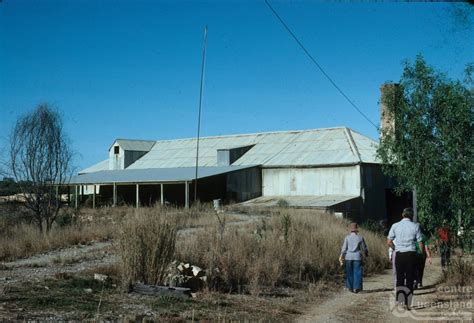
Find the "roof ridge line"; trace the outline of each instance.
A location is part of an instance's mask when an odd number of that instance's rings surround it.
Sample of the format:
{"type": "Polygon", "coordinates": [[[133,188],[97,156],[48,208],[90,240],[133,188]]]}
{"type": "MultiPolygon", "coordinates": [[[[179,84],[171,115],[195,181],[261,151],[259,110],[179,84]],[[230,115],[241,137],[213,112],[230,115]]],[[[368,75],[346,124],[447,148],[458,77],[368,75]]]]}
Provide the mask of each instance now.
{"type": "MultiPolygon", "coordinates": [[[[222,135],[208,136],[200,137],[200,140],[205,139],[224,138],[242,136],[252,136],[261,135],[274,134],[293,133],[291,132],[298,133],[316,131],[335,130],[347,128],[344,126],[339,126],[337,127],[315,128],[309,129],[295,130],[273,131],[262,132],[248,133],[236,134],[222,135]]],[[[196,140],[196,137],[189,137],[185,138],[167,139],[155,140],[158,142],[174,141],[185,140],[196,140]]]]}
{"type": "Polygon", "coordinates": [[[344,132],[346,136],[350,146],[350,148],[353,153],[360,163],[362,160],[357,146],[352,136],[351,132],[352,130],[346,127],[344,127],[344,132]]]}

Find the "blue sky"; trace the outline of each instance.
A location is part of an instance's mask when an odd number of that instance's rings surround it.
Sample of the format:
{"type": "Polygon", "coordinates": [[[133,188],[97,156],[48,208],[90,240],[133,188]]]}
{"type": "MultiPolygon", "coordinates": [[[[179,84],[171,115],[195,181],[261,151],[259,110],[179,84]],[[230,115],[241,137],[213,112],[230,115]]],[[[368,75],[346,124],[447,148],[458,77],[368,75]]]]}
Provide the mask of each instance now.
{"type": "MultiPolygon", "coordinates": [[[[194,137],[196,130],[203,29],[207,23],[209,30],[202,124],[203,136],[341,126],[348,126],[374,139],[378,137],[376,129],[355,111],[316,69],[271,13],[263,1],[41,1],[3,0],[0,4],[0,139],[5,140],[19,116],[31,110],[39,103],[48,102],[60,110],[64,118],[66,130],[78,155],[76,163],[80,169],[107,158],[107,149],[115,138],[160,139],[194,137]]],[[[465,4],[427,3],[337,3],[308,1],[270,1],[319,62],[346,93],[374,123],[379,123],[379,88],[382,82],[399,80],[404,59],[413,60],[418,53],[423,54],[428,62],[454,78],[460,78],[466,64],[474,61],[473,7],[465,4]],[[456,14],[463,5],[467,7],[468,17],[456,14]]]]}

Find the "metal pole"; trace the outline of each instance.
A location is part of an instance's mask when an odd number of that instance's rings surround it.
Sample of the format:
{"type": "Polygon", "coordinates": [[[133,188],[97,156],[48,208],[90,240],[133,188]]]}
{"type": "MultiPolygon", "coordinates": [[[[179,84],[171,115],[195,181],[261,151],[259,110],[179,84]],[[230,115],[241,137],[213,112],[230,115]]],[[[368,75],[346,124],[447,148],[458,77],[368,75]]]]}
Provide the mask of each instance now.
{"type": "Polygon", "coordinates": [[[160,201],[161,205],[164,205],[164,185],[162,184],[160,184],[160,201]]]}
{"type": "Polygon", "coordinates": [[[139,195],[139,184],[136,184],[136,208],[138,208],[140,204],[139,195]]]}
{"type": "Polygon", "coordinates": [[[204,42],[202,58],[201,72],[200,91],[199,103],[198,124],[197,139],[196,152],[196,156],[195,177],[194,200],[195,202],[197,199],[197,192],[198,170],[199,148],[200,129],[201,119],[202,104],[203,92],[204,81],[205,63],[206,54],[207,36],[207,26],[205,26],[204,33],[204,42]]]}
{"type": "Polygon", "coordinates": [[[96,205],[96,185],[93,185],[93,209],[95,209],[96,205]]]}

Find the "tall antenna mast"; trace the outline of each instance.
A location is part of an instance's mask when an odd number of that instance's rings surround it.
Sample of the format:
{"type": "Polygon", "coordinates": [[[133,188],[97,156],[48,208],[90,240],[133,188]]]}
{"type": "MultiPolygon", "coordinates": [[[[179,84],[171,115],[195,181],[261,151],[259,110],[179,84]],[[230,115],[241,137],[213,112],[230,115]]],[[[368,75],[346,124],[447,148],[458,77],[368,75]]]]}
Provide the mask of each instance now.
{"type": "Polygon", "coordinates": [[[198,118],[197,131],[197,139],[196,154],[195,177],[194,198],[194,202],[198,201],[197,200],[198,169],[199,157],[199,145],[200,135],[201,115],[202,107],[203,89],[204,83],[205,61],[206,55],[207,35],[207,24],[204,29],[204,42],[202,58],[201,73],[200,87],[199,106],[198,118]]]}

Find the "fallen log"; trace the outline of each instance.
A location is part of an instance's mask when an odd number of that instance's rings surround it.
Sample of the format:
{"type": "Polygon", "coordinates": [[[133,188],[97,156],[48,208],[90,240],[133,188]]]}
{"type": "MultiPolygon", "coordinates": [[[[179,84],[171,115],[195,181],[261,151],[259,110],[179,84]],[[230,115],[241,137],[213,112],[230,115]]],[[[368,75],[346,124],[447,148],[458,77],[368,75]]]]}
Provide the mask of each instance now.
{"type": "Polygon", "coordinates": [[[132,292],[133,292],[145,295],[160,296],[168,296],[180,298],[187,298],[191,297],[191,288],[176,287],[156,286],[148,285],[141,283],[137,283],[132,286],[132,292]]]}

